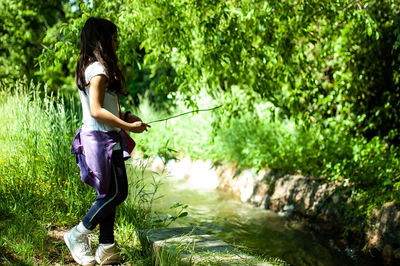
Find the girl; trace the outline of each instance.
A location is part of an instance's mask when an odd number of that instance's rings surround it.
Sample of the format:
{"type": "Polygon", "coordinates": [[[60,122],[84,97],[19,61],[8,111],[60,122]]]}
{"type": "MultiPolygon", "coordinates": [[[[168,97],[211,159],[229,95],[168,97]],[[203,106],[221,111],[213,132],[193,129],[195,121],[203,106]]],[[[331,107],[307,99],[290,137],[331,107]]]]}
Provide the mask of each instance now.
{"type": "Polygon", "coordinates": [[[96,200],[80,223],[65,234],[64,239],[73,257],[77,263],[84,265],[93,265],[96,261],[100,264],[118,263],[120,258],[115,249],[113,225],[115,220],[116,207],[126,199],[128,191],[128,186],[124,160],[129,158],[127,140],[121,129],[136,133],[141,133],[151,127],[138,117],[133,115],[128,112],[120,114],[119,108],[118,95],[126,90],[124,77],[119,67],[116,55],[117,43],[117,26],[108,20],[97,18],[88,18],[81,32],[81,50],[77,64],[75,76],[83,111],[83,122],[73,141],[71,152],[76,155],[76,161],[80,168],[82,181],[94,188],[98,195],[96,200]],[[98,224],[100,226],[99,245],[94,257],[91,251],[88,235],[98,224]]]}

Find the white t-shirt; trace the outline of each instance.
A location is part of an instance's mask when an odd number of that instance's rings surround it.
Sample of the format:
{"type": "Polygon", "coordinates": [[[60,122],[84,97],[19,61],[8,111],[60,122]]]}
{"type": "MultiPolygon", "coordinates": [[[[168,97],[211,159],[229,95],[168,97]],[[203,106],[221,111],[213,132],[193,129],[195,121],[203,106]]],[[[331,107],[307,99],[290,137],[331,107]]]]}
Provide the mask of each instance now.
{"type": "MultiPolygon", "coordinates": [[[[121,129],[116,127],[112,127],[98,121],[91,116],[90,110],[89,97],[91,88],[88,86],[85,87],[86,95],[83,91],[79,90],[79,94],[82,105],[83,118],[82,123],[82,132],[95,131],[120,131],[121,129]]],[[[117,94],[110,91],[106,90],[103,104],[103,108],[109,111],[115,115],[115,116],[119,117],[118,99],[117,94]]],[[[108,78],[105,68],[100,62],[94,62],[88,66],[85,71],[85,81],[87,85],[92,78],[98,75],[104,75],[108,78]]],[[[119,143],[113,149],[120,149],[119,143]]]]}

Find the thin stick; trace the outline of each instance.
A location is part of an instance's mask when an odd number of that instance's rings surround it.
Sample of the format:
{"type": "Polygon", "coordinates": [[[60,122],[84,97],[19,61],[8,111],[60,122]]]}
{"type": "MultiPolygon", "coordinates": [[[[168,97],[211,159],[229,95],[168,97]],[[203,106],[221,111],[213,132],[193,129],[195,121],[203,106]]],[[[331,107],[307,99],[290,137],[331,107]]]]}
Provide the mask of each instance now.
{"type": "Polygon", "coordinates": [[[223,106],[224,105],[218,105],[220,106],[212,107],[214,108],[204,109],[194,110],[179,114],[179,115],[172,116],[164,119],[155,120],[150,122],[147,122],[147,124],[149,124],[159,122],[165,121],[182,116],[188,114],[198,112],[207,111],[211,111],[219,108],[223,106]]]}

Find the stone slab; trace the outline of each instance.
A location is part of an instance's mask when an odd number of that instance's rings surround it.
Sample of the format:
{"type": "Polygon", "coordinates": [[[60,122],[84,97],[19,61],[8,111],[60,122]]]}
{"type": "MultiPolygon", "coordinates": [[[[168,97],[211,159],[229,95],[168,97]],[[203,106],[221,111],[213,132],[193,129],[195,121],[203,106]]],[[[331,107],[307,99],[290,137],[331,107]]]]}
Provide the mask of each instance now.
{"type": "Polygon", "coordinates": [[[231,245],[208,234],[207,231],[201,228],[185,227],[171,228],[143,230],[138,231],[139,238],[143,247],[148,247],[151,251],[157,260],[162,260],[161,256],[167,256],[172,253],[182,264],[195,265],[272,265],[260,259],[247,254],[231,245]]]}

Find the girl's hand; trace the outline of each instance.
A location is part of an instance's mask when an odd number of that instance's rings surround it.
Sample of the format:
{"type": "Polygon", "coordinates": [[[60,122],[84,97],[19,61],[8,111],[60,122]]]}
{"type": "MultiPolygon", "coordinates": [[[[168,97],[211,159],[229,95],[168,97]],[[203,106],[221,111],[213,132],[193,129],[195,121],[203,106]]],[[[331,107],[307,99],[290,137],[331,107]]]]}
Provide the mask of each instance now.
{"type": "Polygon", "coordinates": [[[151,126],[141,121],[135,121],[137,122],[130,123],[129,131],[135,133],[142,133],[143,131],[147,131],[151,126]]]}

